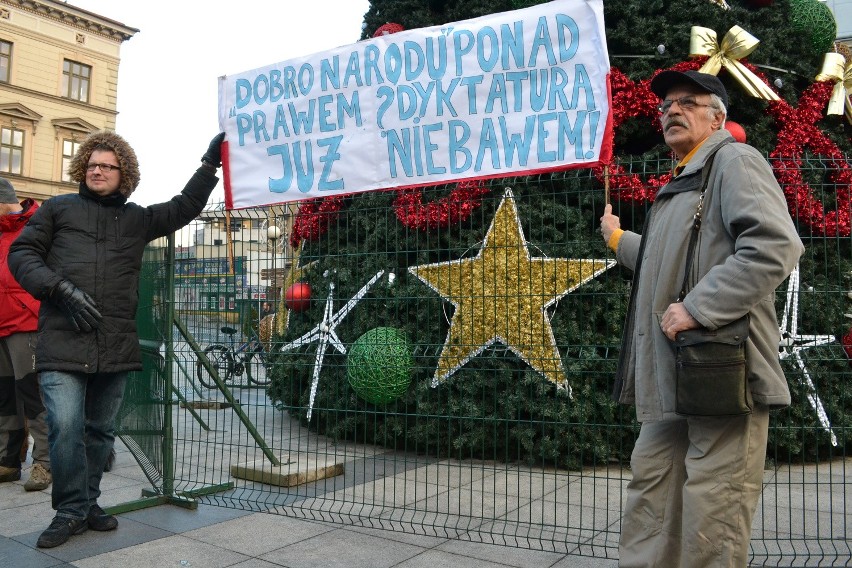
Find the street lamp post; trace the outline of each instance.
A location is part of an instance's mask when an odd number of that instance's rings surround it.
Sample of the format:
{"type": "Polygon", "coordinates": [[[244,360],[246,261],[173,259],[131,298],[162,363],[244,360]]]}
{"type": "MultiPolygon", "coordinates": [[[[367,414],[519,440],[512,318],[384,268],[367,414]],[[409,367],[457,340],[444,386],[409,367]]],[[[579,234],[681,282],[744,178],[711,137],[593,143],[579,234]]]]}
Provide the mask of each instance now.
{"type": "Polygon", "coordinates": [[[271,245],[272,253],[272,298],[269,299],[276,305],[278,300],[278,283],[276,267],[277,251],[277,242],[281,235],[281,230],[277,225],[271,224],[267,230],[267,237],[271,245]]]}

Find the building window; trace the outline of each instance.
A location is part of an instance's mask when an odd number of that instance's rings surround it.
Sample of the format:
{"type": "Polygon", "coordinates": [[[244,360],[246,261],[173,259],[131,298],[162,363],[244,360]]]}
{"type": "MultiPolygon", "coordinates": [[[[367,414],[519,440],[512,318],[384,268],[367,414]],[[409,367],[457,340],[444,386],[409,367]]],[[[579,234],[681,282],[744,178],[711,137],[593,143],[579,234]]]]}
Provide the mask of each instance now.
{"type": "Polygon", "coordinates": [[[68,169],[71,161],[80,146],[80,143],[73,140],[64,139],[62,142],[62,181],[67,182],[72,182],[68,173],[68,169]]]}
{"type": "Polygon", "coordinates": [[[84,102],[88,102],[89,96],[89,88],[91,72],[91,67],[83,64],[68,60],[65,60],[63,64],[62,89],[62,95],[66,97],[84,102]]]}
{"type": "Polygon", "coordinates": [[[23,144],[24,132],[14,128],[1,127],[0,130],[0,172],[18,174],[22,174],[23,150],[23,144]]]}
{"type": "Polygon", "coordinates": [[[0,40],[0,82],[9,82],[10,78],[11,55],[12,49],[12,44],[6,41],[0,40]]]}

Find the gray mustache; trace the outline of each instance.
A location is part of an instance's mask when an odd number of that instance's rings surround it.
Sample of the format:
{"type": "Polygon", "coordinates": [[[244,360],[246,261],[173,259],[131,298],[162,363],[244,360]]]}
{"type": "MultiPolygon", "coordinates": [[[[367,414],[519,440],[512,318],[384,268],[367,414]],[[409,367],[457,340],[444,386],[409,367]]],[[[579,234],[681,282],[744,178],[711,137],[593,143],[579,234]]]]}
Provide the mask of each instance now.
{"type": "Polygon", "coordinates": [[[666,123],[664,130],[668,130],[669,129],[673,126],[679,126],[685,128],[689,126],[684,122],[676,120],[673,120],[666,123]]]}

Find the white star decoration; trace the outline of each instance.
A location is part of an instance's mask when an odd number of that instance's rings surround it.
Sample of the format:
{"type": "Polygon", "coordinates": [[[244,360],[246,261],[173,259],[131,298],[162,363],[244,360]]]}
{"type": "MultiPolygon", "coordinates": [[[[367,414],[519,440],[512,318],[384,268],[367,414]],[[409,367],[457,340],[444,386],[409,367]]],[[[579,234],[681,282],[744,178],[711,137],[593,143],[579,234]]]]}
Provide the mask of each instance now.
{"type": "Polygon", "coordinates": [[[780,356],[781,361],[793,356],[797,365],[802,372],[807,393],[807,399],[816,412],[821,425],[830,434],[832,446],[837,446],[837,440],[826,413],[801,354],[804,350],[834,342],[836,338],[832,335],[802,335],[797,333],[799,284],[799,267],[798,264],[789,277],[785,308],[780,329],[781,333],[780,350],[780,356]]]}
{"type": "Polygon", "coordinates": [[[715,4],[720,7],[724,10],[728,10],[731,8],[730,7],[725,0],[710,0],[711,3],[715,4]]]}
{"type": "Polygon", "coordinates": [[[384,274],[384,270],[381,270],[372,278],[337,312],[333,314],[333,284],[328,285],[330,289],[327,299],[322,321],[310,331],[293,341],[281,347],[281,352],[285,352],[318,340],[318,345],[315,357],[307,417],[309,422],[312,415],[312,410],[324,357],[330,344],[343,355],[347,355],[347,349],[337,335],[335,329],[366,293],[384,274]]]}

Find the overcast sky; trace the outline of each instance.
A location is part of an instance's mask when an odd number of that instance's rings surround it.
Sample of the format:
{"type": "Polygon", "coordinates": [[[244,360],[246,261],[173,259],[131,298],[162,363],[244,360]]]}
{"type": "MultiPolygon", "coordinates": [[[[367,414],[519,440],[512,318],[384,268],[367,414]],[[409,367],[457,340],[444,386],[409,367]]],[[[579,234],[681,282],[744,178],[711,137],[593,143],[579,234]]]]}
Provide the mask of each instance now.
{"type": "MultiPolygon", "coordinates": [[[[141,30],[121,46],[121,61],[119,71],[117,132],[133,146],[140,161],[141,183],[131,199],[143,205],[164,201],[179,192],[200,163],[200,159],[214,135],[218,134],[218,77],[248,70],[356,42],[360,36],[363,17],[369,6],[368,0],[241,0],[237,2],[218,0],[202,2],[174,0],[148,0],[144,2],[105,0],[71,0],[67,3],[141,30]]],[[[223,200],[224,192],[221,181],[211,197],[211,202],[223,200]]]]}

